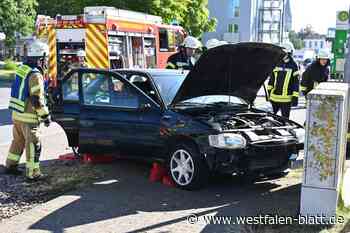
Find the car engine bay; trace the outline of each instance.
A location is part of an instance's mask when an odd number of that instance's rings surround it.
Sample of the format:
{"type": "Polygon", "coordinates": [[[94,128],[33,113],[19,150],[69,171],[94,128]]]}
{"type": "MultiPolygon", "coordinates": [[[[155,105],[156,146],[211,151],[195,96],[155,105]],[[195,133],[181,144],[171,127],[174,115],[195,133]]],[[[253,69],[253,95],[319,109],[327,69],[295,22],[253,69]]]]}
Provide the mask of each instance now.
{"type": "Polygon", "coordinates": [[[204,122],[220,132],[225,133],[238,133],[248,139],[251,143],[258,142],[270,142],[275,141],[286,142],[291,140],[295,141],[299,138],[295,130],[301,128],[301,126],[281,117],[265,112],[255,112],[253,109],[241,112],[223,111],[216,112],[212,111],[204,113],[197,113],[196,119],[204,122]]]}

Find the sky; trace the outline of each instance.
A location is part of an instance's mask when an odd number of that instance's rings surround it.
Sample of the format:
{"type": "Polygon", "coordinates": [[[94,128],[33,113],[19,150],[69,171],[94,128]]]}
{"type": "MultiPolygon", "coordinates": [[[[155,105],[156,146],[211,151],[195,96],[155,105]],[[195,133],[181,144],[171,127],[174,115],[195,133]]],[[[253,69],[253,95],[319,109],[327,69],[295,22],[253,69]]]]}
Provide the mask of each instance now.
{"type": "Polygon", "coordinates": [[[306,25],[310,24],[316,32],[326,34],[329,27],[335,27],[336,23],[336,10],[348,10],[350,5],[350,0],[290,0],[292,9],[293,19],[293,30],[298,31],[302,28],[305,28],[306,25]]]}

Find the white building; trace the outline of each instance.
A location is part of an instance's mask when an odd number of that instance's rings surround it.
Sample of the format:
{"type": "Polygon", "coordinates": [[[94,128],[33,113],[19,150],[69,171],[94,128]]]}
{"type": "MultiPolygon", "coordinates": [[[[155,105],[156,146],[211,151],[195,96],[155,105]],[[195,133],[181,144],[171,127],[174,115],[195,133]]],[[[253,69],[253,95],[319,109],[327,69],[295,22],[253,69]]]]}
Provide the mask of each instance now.
{"type": "Polygon", "coordinates": [[[210,17],[214,17],[218,20],[216,30],[213,32],[205,33],[203,37],[204,44],[208,39],[215,38],[228,41],[233,43],[243,41],[261,41],[275,43],[281,42],[286,36],[291,29],[292,19],[290,4],[290,0],[208,0],[208,6],[210,13],[210,17]]]}
{"type": "Polygon", "coordinates": [[[303,43],[304,41],[304,48],[307,49],[311,49],[316,51],[327,49],[325,50],[330,50],[330,45],[326,40],[326,36],[322,35],[315,35],[317,36],[313,36],[304,38],[303,43]]]}

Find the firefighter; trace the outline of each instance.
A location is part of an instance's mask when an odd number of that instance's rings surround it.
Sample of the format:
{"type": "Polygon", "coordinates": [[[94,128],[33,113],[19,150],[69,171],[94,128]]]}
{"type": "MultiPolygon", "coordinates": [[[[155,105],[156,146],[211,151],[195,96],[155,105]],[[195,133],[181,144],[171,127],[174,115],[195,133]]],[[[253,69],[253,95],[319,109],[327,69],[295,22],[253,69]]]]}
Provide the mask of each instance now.
{"type": "Polygon", "coordinates": [[[71,68],[87,67],[85,60],[85,51],[83,50],[78,50],[76,55],[77,57],[77,63],[73,64],[73,67],[71,68]]]}
{"type": "Polygon", "coordinates": [[[200,48],[201,46],[201,42],[194,37],[190,36],[186,37],[183,43],[183,45],[184,49],[180,49],[180,51],[173,55],[169,57],[167,63],[166,68],[169,69],[178,69],[191,70],[196,62],[195,55],[196,50],[200,48]]]}
{"type": "Polygon", "coordinates": [[[292,56],[294,50],[292,45],[288,44],[284,44],[280,47],[283,47],[287,53],[280,65],[275,68],[272,73],[270,79],[268,83],[268,88],[269,99],[272,105],[273,111],[276,115],[280,109],[281,110],[282,116],[289,119],[291,108],[293,106],[298,106],[299,88],[299,70],[297,65],[293,59],[292,56]]]}
{"type": "Polygon", "coordinates": [[[13,130],[13,139],[11,144],[6,162],[6,166],[5,173],[9,174],[18,175],[23,173],[17,168],[22,154],[25,148],[26,160],[26,175],[27,181],[37,181],[47,177],[41,173],[39,165],[39,159],[41,152],[41,146],[38,134],[39,123],[43,122],[47,128],[51,122],[48,109],[45,103],[43,73],[45,73],[47,58],[49,50],[47,45],[39,41],[34,41],[29,47],[27,58],[24,64],[17,68],[15,79],[12,85],[10,103],[8,108],[12,110],[13,130]]]}
{"type": "Polygon", "coordinates": [[[309,65],[302,75],[301,86],[300,88],[302,92],[305,96],[320,83],[328,81],[330,71],[329,70],[330,60],[330,56],[328,52],[324,50],[320,50],[317,56],[317,57],[316,61],[309,65]]]}

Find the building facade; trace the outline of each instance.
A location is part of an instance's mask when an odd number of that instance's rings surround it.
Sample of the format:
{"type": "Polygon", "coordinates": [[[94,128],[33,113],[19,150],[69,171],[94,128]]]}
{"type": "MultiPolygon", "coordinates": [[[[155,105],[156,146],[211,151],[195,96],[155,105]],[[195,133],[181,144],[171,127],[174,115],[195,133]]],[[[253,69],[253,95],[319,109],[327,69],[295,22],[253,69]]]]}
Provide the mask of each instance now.
{"type": "Polygon", "coordinates": [[[316,34],[318,35],[312,35],[307,37],[303,39],[304,44],[304,48],[314,50],[316,53],[321,50],[326,50],[330,51],[331,49],[331,41],[328,41],[326,35],[320,35],[316,34]]]}
{"type": "Polygon", "coordinates": [[[291,29],[292,25],[292,17],[290,4],[290,0],[208,0],[208,6],[210,13],[210,17],[215,17],[217,20],[217,26],[214,32],[205,33],[202,39],[204,43],[211,38],[215,38],[233,43],[245,41],[259,41],[264,42],[279,43],[288,37],[288,33],[291,29]]]}

